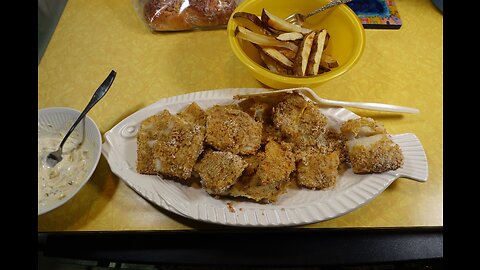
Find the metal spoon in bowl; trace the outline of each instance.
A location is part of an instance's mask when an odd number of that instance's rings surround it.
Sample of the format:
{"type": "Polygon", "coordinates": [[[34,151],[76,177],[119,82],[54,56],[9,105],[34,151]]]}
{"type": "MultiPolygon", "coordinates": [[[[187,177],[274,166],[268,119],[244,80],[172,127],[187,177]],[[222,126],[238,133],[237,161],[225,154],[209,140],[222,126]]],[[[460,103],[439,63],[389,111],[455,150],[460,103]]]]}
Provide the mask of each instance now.
{"type": "Polygon", "coordinates": [[[293,24],[297,25],[302,26],[306,19],[309,17],[325,10],[341,4],[343,4],[352,1],[350,0],[332,0],[332,1],[316,10],[313,11],[305,15],[304,14],[296,13],[291,15],[284,19],[287,21],[293,24]]]}
{"type": "Polygon", "coordinates": [[[56,164],[62,160],[62,156],[63,146],[67,139],[81,120],[84,118],[87,113],[106,93],[112,84],[116,75],[116,71],[112,70],[105,80],[95,92],[90,101],[77,119],[66,134],[60,144],[57,150],[47,155],[46,161],[46,165],[53,168],[56,164]]]}

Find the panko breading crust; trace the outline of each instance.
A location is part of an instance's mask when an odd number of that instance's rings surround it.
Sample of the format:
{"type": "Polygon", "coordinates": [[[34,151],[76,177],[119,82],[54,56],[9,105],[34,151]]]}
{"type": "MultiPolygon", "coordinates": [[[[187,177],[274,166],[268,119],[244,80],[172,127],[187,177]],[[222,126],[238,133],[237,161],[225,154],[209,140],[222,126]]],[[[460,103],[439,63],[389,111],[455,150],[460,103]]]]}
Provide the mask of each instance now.
{"type": "Polygon", "coordinates": [[[174,177],[185,180],[189,178],[196,160],[203,150],[203,142],[205,135],[205,127],[197,123],[186,121],[181,117],[173,115],[167,110],[164,110],[158,114],[150,117],[142,122],[137,139],[137,172],[145,174],[159,174],[174,177]]]}
{"type": "Polygon", "coordinates": [[[297,185],[312,189],[324,189],[334,187],[338,176],[338,167],[340,163],[339,156],[337,150],[328,154],[322,154],[317,148],[309,148],[297,165],[297,169],[296,173],[297,177],[297,185]]]}
{"type": "Polygon", "coordinates": [[[243,156],[243,159],[246,163],[247,161],[247,166],[245,169],[243,174],[246,176],[251,176],[255,174],[261,161],[264,159],[265,159],[265,152],[261,151],[262,152],[257,152],[257,154],[253,155],[243,156]]]}
{"type": "Polygon", "coordinates": [[[273,115],[272,119],[275,126],[287,137],[287,141],[295,144],[298,148],[303,149],[310,146],[316,146],[322,141],[322,137],[326,130],[327,122],[327,118],[322,114],[317,105],[310,101],[308,101],[299,94],[290,94],[273,109],[273,115]]]}
{"type": "Polygon", "coordinates": [[[352,166],[352,171],[359,174],[370,173],[381,173],[390,170],[395,170],[403,166],[403,155],[399,146],[390,139],[388,135],[384,134],[379,134],[377,135],[351,140],[347,142],[348,151],[350,162],[352,166]]]}
{"type": "Polygon", "coordinates": [[[158,174],[183,180],[184,185],[193,178],[210,195],[248,198],[260,203],[273,203],[292,185],[312,189],[334,188],[343,164],[350,164],[354,173],[379,173],[390,170],[395,170],[403,166],[403,155],[399,146],[392,141],[382,124],[370,118],[362,117],[347,121],[341,125],[338,131],[321,112],[318,106],[297,93],[284,93],[277,96],[246,96],[239,104],[215,105],[205,111],[194,102],[174,116],[167,109],[144,120],[141,124],[137,140],[137,172],[144,174],[158,174]]]}
{"type": "Polygon", "coordinates": [[[270,123],[271,121],[271,117],[273,105],[265,102],[262,102],[253,98],[248,98],[244,100],[243,100],[238,104],[242,111],[243,111],[250,115],[255,121],[264,123],[270,123]]]}
{"type": "Polygon", "coordinates": [[[317,147],[322,150],[321,153],[324,154],[330,153],[334,151],[337,151],[339,158],[340,163],[346,162],[350,161],[348,159],[348,151],[346,147],[346,138],[342,133],[338,132],[333,129],[328,129],[325,133],[324,137],[324,141],[321,142],[317,147]]]}
{"type": "Polygon", "coordinates": [[[226,191],[225,195],[236,197],[241,197],[248,198],[260,203],[271,203],[277,201],[279,196],[287,192],[289,181],[276,182],[265,185],[259,184],[260,178],[256,175],[250,176],[242,175],[237,182],[231,188],[226,191]]]}
{"type": "Polygon", "coordinates": [[[207,151],[193,169],[200,175],[202,186],[210,195],[219,195],[231,186],[236,183],[237,179],[242,175],[242,173],[247,166],[247,162],[243,160],[240,156],[228,152],[218,151],[207,151]]]}
{"type": "Polygon", "coordinates": [[[265,149],[265,157],[260,163],[257,169],[256,174],[258,175],[261,184],[267,184],[282,181],[288,180],[290,175],[295,169],[295,156],[292,151],[292,145],[285,143],[280,144],[274,141],[271,141],[266,144],[265,149]]]}
{"type": "Polygon", "coordinates": [[[206,137],[205,141],[214,148],[221,151],[228,151],[234,154],[243,154],[241,155],[255,154],[260,147],[262,136],[262,125],[260,122],[256,122],[251,116],[239,109],[232,108],[231,106],[222,106],[216,105],[206,110],[207,117],[206,124],[206,137]]]}
{"type": "Polygon", "coordinates": [[[277,200],[278,196],[286,192],[288,184],[291,180],[290,175],[295,169],[295,158],[290,145],[286,144],[280,144],[274,141],[269,141],[265,148],[265,152],[260,152],[255,156],[247,159],[248,165],[247,169],[248,173],[244,174],[232,188],[227,190],[227,194],[234,197],[244,197],[252,199],[258,202],[273,202],[277,200]]]}
{"type": "Polygon", "coordinates": [[[157,143],[157,140],[159,136],[159,130],[165,130],[165,123],[169,123],[174,117],[168,110],[164,110],[158,114],[151,116],[146,119],[141,123],[139,131],[137,135],[137,173],[153,175],[157,174],[154,164],[153,159],[154,147],[157,143]]]}
{"type": "Polygon", "coordinates": [[[197,103],[193,102],[182,111],[176,115],[180,117],[187,121],[201,126],[205,126],[206,124],[206,114],[205,112],[197,103]]]}
{"type": "Polygon", "coordinates": [[[281,131],[270,124],[265,124],[263,125],[262,134],[261,144],[265,145],[270,141],[275,141],[279,143],[286,141],[281,131]]]}
{"type": "Polygon", "coordinates": [[[302,96],[295,94],[290,94],[274,108],[273,111],[272,119],[276,127],[280,129],[284,133],[289,136],[295,136],[299,132],[298,130],[301,117],[308,104],[307,100],[305,100],[302,96]]]}
{"type": "Polygon", "coordinates": [[[166,123],[167,127],[163,130],[157,140],[157,143],[154,147],[154,162],[155,170],[160,174],[168,176],[177,177],[184,180],[189,178],[196,161],[203,150],[203,143],[205,135],[205,127],[188,122],[179,117],[175,117],[166,123]]]}

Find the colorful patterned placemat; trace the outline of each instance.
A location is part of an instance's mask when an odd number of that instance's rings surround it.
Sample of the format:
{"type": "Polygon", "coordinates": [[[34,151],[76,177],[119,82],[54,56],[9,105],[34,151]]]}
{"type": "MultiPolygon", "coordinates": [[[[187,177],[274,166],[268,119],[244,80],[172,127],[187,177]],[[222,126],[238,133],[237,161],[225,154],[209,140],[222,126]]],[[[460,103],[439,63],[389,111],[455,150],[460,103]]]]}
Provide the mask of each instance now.
{"type": "Polygon", "coordinates": [[[365,29],[398,29],[402,26],[402,22],[394,0],[353,0],[353,1],[346,3],[359,17],[365,29]]]}

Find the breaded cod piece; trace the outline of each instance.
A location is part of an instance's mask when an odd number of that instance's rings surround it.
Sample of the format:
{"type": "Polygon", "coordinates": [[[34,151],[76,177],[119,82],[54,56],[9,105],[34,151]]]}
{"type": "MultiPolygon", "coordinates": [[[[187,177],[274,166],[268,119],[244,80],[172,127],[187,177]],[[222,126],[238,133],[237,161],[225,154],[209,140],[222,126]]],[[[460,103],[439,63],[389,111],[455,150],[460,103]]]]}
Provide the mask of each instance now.
{"type": "Polygon", "coordinates": [[[289,181],[284,181],[276,182],[265,185],[261,185],[258,175],[255,174],[251,176],[242,175],[238,180],[231,188],[226,191],[224,195],[235,197],[242,197],[250,199],[260,203],[271,203],[277,201],[279,196],[287,192],[288,188],[289,181]]]}
{"type": "Polygon", "coordinates": [[[298,148],[302,149],[310,146],[314,146],[321,142],[327,126],[327,118],[321,112],[316,104],[310,101],[308,101],[301,95],[294,93],[289,95],[273,109],[273,115],[272,119],[275,126],[287,137],[287,141],[295,144],[298,148]]]}
{"type": "Polygon", "coordinates": [[[277,128],[287,135],[292,136],[296,135],[298,132],[298,126],[300,122],[301,117],[308,104],[307,100],[301,96],[297,94],[292,93],[285,96],[285,97],[277,106],[273,108],[272,117],[273,122],[277,128]]]}
{"type": "Polygon", "coordinates": [[[149,117],[143,121],[141,123],[139,131],[137,134],[137,158],[136,162],[137,166],[136,168],[138,173],[143,174],[153,175],[157,174],[157,172],[154,165],[153,158],[154,147],[157,143],[158,135],[159,130],[165,129],[164,123],[166,123],[173,119],[174,116],[171,115],[169,111],[165,110],[158,114],[149,117]]]}
{"type": "Polygon", "coordinates": [[[332,152],[337,151],[339,158],[339,163],[348,162],[348,151],[346,147],[346,137],[342,133],[337,131],[333,129],[327,129],[324,137],[323,135],[324,140],[317,147],[321,149],[322,154],[327,154],[332,152]]]}
{"type": "Polygon", "coordinates": [[[292,150],[292,145],[287,143],[282,143],[280,144],[274,141],[269,141],[265,147],[265,158],[260,162],[256,172],[256,174],[259,178],[261,184],[268,184],[288,180],[290,175],[296,168],[295,161],[295,156],[292,150]]]}
{"type": "Polygon", "coordinates": [[[271,119],[272,109],[273,108],[272,104],[260,101],[260,100],[252,98],[247,98],[238,103],[239,107],[245,112],[251,116],[255,121],[264,123],[271,123],[271,119]]]}
{"type": "Polygon", "coordinates": [[[278,142],[282,141],[282,134],[280,130],[273,125],[272,116],[272,110],[274,105],[265,101],[261,98],[255,98],[251,97],[243,100],[238,104],[242,110],[247,113],[258,122],[261,122],[263,126],[262,131],[262,135],[261,144],[264,145],[271,140],[275,140],[278,142]]]}
{"type": "Polygon", "coordinates": [[[256,122],[251,116],[244,112],[231,106],[221,106],[217,105],[207,109],[206,113],[207,117],[206,122],[206,137],[205,141],[214,148],[221,151],[228,151],[234,154],[240,154],[244,155],[255,154],[260,147],[262,135],[262,125],[260,122],[256,122]]]}
{"type": "Polygon", "coordinates": [[[203,143],[205,136],[205,127],[200,125],[189,122],[180,117],[171,115],[163,110],[162,115],[164,115],[159,123],[156,138],[156,142],[153,148],[153,162],[155,170],[158,174],[169,177],[173,177],[185,180],[190,177],[194,166],[197,159],[203,150],[203,143]]]}
{"type": "Polygon", "coordinates": [[[290,175],[295,169],[295,159],[293,154],[290,149],[291,147],[287,144],[282,145],[274,141],[270,141],[265,148],[265,152],[260,152],[246,160],[249,164],[246,171],[238,181],[231,188],[226,191],[226,194],[235,197],[243,197],[255,200],[256,202],[268,203],[276,201],[280,195],[286,192],[290,179],[290,175]]]}
{"type": "Polygon", "coordinates": [[[285,141],[284,137],[281,131],[277,128],[271,124],[267,124],[265,123],[263,124],[262,135],[261,144],[265,146],[268,142],[273,140],[280,143],[280,142],[285,141]]]}
{"type": "Polygon", "coordinates": [[[242,174],[242,173],[247,166],[247,162],[243,160],[240,156],[228,152],[218,151],[207,151],[200,160],[195,164],[194,170],[200,175],[202,187],[211,195],[220,195],[227,189],[233,185],[242,174]]]}
{"type": "Polygon", "coordinates": [[[353,119],[349,120],[342,124],[340,128],[341,133],[345,136],[347,140],[350,140],[356,138],[366,137],[378,134],[387,134],[386,130],[382,123],[380,123],[371,118],[367,117],[359,117],[361,118],[353,119]]]}
{"type": "Polygon", "coordinates": [[[372,136],[349,140],[346,144],[348,149],[348,153],[353,172],[358,174],[371,173],[381,173],[390,170],[395,170],[403,166],[404,157],[398,144],[394,143],[387,134],[378,134],[372,136]]]}
{"type": "Polygon", "coordinates": [[[318,148],[310,147],[305,153],[298,163],[296,173],[297,177],[296,180],[298,185],[311,189],[318,190],[334,187],[338,176],[338,167],[340,163],[338,152],[334,151],[328,154],[322,154],[318,148]]]}
{"type": "Polygon", "coordinates": [[[261,162],[265,157],[265,152],[261,151],[254,155],[243,156],[242,159],[247,163],[247,167],[245,169],[243,173],[243,175],[250,176],[254,175],[256,172],[261,162]]]}
{"type": "Polygon", "coordinates": [[[186,108],[181,112],[176,115],[178,116],[189,122],[197,124],[201,126],[205,126],[206,124],[206,114],[205,112],[197,103],[193,102],[186,108]]]}

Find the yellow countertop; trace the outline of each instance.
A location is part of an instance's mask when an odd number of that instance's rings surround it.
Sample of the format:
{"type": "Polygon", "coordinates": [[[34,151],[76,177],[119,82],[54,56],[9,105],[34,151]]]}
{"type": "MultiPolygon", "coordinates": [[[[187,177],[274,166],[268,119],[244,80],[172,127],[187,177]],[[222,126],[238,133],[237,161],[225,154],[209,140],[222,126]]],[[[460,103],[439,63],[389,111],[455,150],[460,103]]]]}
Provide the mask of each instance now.
{"type": "MultiPolygon", "coordinates": [[[[94,91],[112,69],[118,73],[110,92],[88,113],[103,134],[132,113],[165,97],[212,89],[254,87],[262,87],[238,61],[230,49],[225,29],[204,31],[169,33],[151,33],[137,17],[131,1],[107,0],[91,1],[69,0],[38,68],[38,108],[53,107],[70,107],[81,111],[87,103],[94,91]]],[[[415,133],[422,143],[428,159],[429,171],[428,182],[421,183],[402,178],[398,179],[377,197],[365,205],[343,216],[323,222],[301,226],[307,228],[400,227],[443,226],[443,16],[429,0],[418,1],[396,0],[397,5],[403,24],[399,30],[386,30],[366,29],[366,48],[359,62],[346,74],[314,89],[320,96],[330,99],[387,103],[418,108],[421,112],[415,115],[404,115],[356,110],[351,110],[360,115],[372,117],[384,124],[389,133],[415,133]]],[[[110,171],[108,163],[102,155],[94,175],[78,194],[61,207],[38,217],[38,232],[79,231],[172,230],[183,230],[209,228],[226,228],[187,219],[171,213],[147,202],[110,171]]]]}

